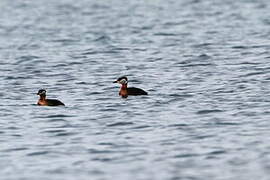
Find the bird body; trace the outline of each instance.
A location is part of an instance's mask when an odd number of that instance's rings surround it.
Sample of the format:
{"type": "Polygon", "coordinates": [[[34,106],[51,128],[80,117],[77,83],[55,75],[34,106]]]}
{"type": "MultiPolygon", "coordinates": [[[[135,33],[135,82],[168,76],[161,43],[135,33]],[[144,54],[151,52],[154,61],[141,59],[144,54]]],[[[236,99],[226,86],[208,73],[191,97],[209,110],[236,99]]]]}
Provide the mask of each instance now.
{"type": "Polygon", "coordinates": [[[43,106],[58,106],[63,105],[64,107],[64,104],[60,101],[56,99],[44,99],[46,100],[39,99],[38,104],[38,105],[43,106]]]}

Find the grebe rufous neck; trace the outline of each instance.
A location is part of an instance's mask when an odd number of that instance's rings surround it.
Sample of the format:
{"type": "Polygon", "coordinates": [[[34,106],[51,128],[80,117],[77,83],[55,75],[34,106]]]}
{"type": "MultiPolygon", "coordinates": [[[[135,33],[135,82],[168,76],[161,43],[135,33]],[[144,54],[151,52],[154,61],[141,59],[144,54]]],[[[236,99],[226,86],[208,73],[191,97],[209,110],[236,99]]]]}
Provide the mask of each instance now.
{"type": "Polygon", "coordinates": [[[128,83],[128,80],[126,76],[123,76],[119,78],[115,81],[112,83],[118,83],[122,85],[119,92],[119,96],[123,96],[121,97],[126,98],[130,95],[135,95],[133,96],[142,95],[148,95],[148,93],[143,90],[139,88],[131,87],[127,87],[128,83]]]}
{"type": "Polygon", "coordinates": [[[46,90],[42,89],[40,89],[37,94],[38,96],[39,94],[40,98],[37,103],[37,105],[44,106],[65,106],[64,103],[63,103],[60,101],[56,99],[46,99],[46,90]]]}

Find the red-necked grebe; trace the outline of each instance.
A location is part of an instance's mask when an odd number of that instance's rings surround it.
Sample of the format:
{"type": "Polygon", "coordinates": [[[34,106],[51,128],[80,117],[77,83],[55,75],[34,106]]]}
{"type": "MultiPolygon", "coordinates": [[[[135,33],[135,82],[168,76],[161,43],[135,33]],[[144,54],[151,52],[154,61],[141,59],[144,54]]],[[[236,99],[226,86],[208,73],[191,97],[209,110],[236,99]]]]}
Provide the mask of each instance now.
{"type": "Polygon", "coordinates": [[[44,106],[65,106],[64,103],[63,103],[60,101],[56,99],[46,99],[46,90],[42,89],[40,89],[37,94],[38,96],[39,94],[40,98],[37,103],[37,105],[44,106]]]}
{"type": "Polygon", "coordinates": [[[141,95],[145,95],[149,94],[145,91],[139,88],[131,87],[127,87],[128,83],[128,80],[126,76],[124,76],[117,79],[117,80],[112,83],[117,83],[121,84],[121,89],[120,87],[119,95],[123,97],[123,98],[127,98],[130,95],[135,95],[133,96],[141,95]]]}

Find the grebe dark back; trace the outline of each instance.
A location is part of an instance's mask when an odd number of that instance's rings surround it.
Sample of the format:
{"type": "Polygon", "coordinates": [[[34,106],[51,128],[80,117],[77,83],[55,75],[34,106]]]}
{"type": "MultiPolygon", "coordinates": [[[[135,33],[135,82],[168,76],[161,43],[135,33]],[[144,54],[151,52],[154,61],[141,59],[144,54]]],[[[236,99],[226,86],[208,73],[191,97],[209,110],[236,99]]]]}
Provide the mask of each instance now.
{"type": "Polygon", "coordinates": [[[128,83],[128,80],[126,76],[124,76],[117,79],[117,80],[112,83],[118,83],[122,85],[119,92],[119,95],[123,97],[124,98],[126,98],[130,95],[136,96],[139,95],[147,95],[149,94],[145,91],[139,88],[131,87],[127,87],[128,83]]]}
{"type": "Polygon", "coordinates": [[[37,103],[37,105],[44,106],[65,106],[64,103],[63,103],[60,101],[56,99],[46,99],[46,90],[42,89],[40,89],[37,94],[38,96],[39,94],[40,98],[37,103]]]}

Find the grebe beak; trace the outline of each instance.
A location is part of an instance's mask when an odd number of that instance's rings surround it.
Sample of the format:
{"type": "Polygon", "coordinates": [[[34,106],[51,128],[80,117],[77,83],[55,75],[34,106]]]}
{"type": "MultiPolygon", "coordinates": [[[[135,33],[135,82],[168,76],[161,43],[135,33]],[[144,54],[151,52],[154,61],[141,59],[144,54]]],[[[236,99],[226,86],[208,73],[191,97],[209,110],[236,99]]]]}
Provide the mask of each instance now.
{"type": "Polygon", "coordinates": [[[114,81],[113,83],[118,83],[118,81],[114,81]]]}

